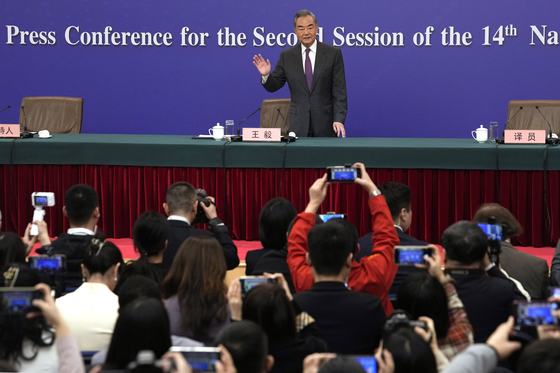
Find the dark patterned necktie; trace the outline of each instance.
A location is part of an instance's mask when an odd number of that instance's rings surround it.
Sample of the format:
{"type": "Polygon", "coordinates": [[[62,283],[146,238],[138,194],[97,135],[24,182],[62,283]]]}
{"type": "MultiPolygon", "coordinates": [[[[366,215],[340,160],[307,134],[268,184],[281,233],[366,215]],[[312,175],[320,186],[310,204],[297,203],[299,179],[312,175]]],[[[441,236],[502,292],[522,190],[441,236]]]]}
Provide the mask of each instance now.
{"type": "Polygon", "coordinates": [[[309,55],[310,49],[311,48],[307,48],[306,51],[305,70],[305,76],[308,88],[310,91],[312,86],[313,74],[312,67],[309,55]]]}

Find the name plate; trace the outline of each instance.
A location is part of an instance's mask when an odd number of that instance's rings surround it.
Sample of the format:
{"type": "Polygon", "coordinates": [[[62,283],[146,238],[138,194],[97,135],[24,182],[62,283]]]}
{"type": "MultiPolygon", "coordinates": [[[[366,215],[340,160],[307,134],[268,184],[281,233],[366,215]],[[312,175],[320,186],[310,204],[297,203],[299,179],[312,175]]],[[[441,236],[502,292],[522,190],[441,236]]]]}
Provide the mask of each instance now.
{"type": "Polygon", "coordinates": [[[242,140],[245,141],[273,142],[281,142],[281,128],[242,128],[242,140]]]}
{"type": "Polygon", "coordinates": [[[0,124],[0,137],[20,138],[20,125],[18,124],[0,124]]]}
{"type": "Polygon", "coordinates": [[[546,144],[546,130],[505,130],[504,139],[504,143],[509,144],[546,144]]]}

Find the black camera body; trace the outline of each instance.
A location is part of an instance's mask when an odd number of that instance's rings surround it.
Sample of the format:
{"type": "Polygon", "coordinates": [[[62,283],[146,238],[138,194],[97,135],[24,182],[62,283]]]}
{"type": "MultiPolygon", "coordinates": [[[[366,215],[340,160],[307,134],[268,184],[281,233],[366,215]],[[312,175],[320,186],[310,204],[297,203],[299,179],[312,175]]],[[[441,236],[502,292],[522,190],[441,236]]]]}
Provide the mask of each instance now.
{"type": "Polygon", "coordinates": [[[196,189],[196,197],[199,203],[198,204],[196,217],[192,223],[193,226],[197,224],[208,224],[209,220],[204,211],[202,204],[208,207],[212,204],[216,205],[211,200],[207,198],[208,196],[207,192],[203,189],[196,189]]]}
{"type": "Polygon", "coordinates": [[[408,327],[412,329],[415,327],[419,327],[423,329],[427,332],[429,332],[429,328],[425,322],[416,320],[413,320],[409,313],[403,310],[395,310],[388,318],[385,323],[383,332],[385,336],[402,327],[408,327]]]}

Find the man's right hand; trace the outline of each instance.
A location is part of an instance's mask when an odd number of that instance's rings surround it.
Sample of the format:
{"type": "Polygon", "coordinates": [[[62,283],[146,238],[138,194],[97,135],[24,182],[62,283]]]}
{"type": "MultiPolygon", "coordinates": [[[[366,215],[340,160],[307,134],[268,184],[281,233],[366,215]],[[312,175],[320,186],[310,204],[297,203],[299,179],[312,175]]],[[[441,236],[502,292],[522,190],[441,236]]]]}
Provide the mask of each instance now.
{"type": "Polygon", "coordinates": [[[256,54],[253,58],[253,64],[255,65],[259,72],[262,76],[266,76],[270,74],[271,68],[271,64],[269,60],[267,58],[266,62],[260,53],[258,56],[256,54]]]}
{"type": "Polygon", "coordinates": [[[352,167],[359,167],[361,170],[361,177],[355,179],[355,183],[361,185],[370,196],[374,191],[378,190],[377,186],[375,185],[367,172],[363,163],[358,162],[354,164],[353,163],[352,167]]]}

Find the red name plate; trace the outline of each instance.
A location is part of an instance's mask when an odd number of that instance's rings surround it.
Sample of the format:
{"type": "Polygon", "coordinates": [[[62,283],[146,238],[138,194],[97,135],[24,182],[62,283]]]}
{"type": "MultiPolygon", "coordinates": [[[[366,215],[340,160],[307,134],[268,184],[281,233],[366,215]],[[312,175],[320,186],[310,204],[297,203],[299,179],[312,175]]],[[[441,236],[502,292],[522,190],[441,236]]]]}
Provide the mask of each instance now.
{"type": "Polygon", "coordinates": [[[271,142],[281,142],[281,128],[242,128],[242,137],[243,141],[248,141],[271,142]]]}
{"type": "Polygon", "coordinates": [[[509,144],[546,144],[546,130],[505,130],[504,143],[509,144]]]}
{"type": "Polygon", "coordinates": [[[11,137],[19,138],[20,136],[20,125],[18,124],[0,124],[0,137],[11,137]]]}

